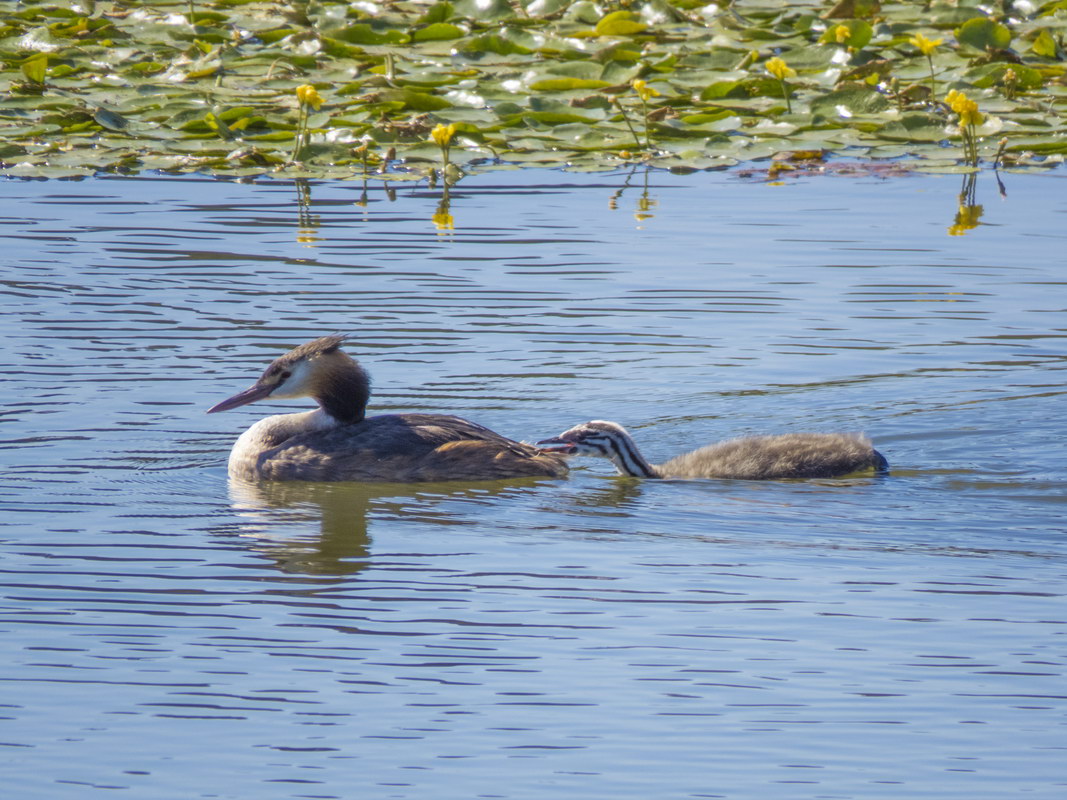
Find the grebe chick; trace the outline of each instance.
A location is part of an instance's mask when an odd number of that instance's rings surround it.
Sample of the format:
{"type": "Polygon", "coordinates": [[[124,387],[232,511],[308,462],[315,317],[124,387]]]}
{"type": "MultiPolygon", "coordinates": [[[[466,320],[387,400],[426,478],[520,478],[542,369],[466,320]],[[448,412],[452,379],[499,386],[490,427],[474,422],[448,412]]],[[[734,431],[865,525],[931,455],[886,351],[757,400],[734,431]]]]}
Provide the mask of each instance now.
{"type": "Polygon", "coordinates": [[[870,440],[861,434],[843,433],[804,433],[742,437],[705,446],[657,465],[650,464],[641,454],[629,433],[619,424],[607,421],[591,421],[575,426],[556,437],[536,443],[547,451],[570,455],[588,455],[608,458],[614,463],[620,475],[649,478],[785,479],[790,478],[824,478],[841,476],[866,470],[887,471],[887,460],[872,447],[870,440]]]}
{"type": "Polygon", "coordinates": [[[357,361],[340,350],[345,336],[325,336],[302,345],[273,361],[253,386],[208,409],[208,414],[235,408],[266,398],[312,397],[319,405],[317,410],[266,417],[250,427],[237,440],[229,456],[229,474],[235,478],[278,480],[391,482],[486,480],[532,476],[563,477],[568,470],[562,457],[511,440],[473,422],[444,414],[390,414],[366,417],[365,411],[370,395],[370,377],[357,361]]]}

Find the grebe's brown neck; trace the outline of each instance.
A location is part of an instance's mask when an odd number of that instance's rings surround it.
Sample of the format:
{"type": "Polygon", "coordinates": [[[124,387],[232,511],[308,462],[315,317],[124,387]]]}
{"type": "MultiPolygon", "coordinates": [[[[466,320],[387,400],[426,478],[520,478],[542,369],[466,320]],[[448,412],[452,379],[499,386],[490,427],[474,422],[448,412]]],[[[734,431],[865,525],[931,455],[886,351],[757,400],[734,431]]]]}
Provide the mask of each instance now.
{"type": "Polygon", "coordinates": [[[338,350],[337,355],[344,359],[331,359],[341,363],[333,364],[323,370],[323,374],[317,377],[311,396],[319,405],[325,413],[342,424],[349,424],[362,421],[365,417],[366,408],[370,395],[370,385],[369,376],[358,362],[338,350]]]}

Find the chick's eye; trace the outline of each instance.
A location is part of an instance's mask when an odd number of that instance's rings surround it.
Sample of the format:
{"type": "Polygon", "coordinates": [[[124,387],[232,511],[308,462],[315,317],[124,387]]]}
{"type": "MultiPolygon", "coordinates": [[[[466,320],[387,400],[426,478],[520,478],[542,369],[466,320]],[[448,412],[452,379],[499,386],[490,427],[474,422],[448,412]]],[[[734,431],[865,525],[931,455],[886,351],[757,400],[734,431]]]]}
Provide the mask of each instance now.
{"type": "Polygon", "coordinates": [[[289,371],[282,371],[279,376],[279,383],[289,379],[292,373],[289,371]]]}

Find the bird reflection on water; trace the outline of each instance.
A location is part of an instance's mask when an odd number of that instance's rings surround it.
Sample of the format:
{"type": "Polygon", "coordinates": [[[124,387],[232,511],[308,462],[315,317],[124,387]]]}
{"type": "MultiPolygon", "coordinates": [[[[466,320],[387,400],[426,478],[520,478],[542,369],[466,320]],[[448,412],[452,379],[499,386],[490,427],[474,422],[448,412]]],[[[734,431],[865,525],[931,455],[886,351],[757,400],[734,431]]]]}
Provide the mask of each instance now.
{"type": "Polygon", "coordinates": [[[388,517],[444,525],[467,524],[467,519],[458,512],[440,507],[447,500],[485,500],[527,490],[539,484],[535,478],[480,483],[474,486],[468,483],[450,482],[403,485],[385,483],[369,484],[351,482],[253,481],[231,478],[229,486],[233,509],[241,520],[225,529],[227,535],[240,537],[256,551],[271,559],[282,572],[319,576],[351,576],[371,566],[373,554],[370,517],[388,517]],[[318,535],[307,536],[308,522],[318,524],[318,535]],[[302,531],[299,538],[286,536],[291,529],[302,531]]]}

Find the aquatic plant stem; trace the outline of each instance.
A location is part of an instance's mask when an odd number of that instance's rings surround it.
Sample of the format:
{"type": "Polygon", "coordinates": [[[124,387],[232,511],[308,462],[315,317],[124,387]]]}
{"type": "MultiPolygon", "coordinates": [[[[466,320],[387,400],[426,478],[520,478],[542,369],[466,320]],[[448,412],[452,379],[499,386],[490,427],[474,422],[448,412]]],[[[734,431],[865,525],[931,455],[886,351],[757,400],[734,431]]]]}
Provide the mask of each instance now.
{"type": "Polygon", "coordinates": [[[645,126],[645,148],[650,151],[652,150],[650,134],[650,123],[648,106],[643,94],[638,94],[641,101],[645,126]]]}
{"type": "Polygon", "coordinates": [[[308,108],[306,103],[300,103],[299,112],[294,150],[291,159],[292,163],[298,161],[301,153],[305,146],[305,141],[307,134],[307,125],[309,113],[308,108]]]}
{"type": "Polygon", "coordinates": [[[791,101],[790,95],[791,93],[784,78],[779,78],[779,80],[783,94],[787,104],[787,113],[792,114],[791,101]]]}
{"type": "Polygon", "coordinates": [[[641,148],[642,145],[640,139],[627,114],[623,104],[620,98],[616,96],[615,102],[627,127],[630,131],[634,138],[636,148],[641,148]]]}

